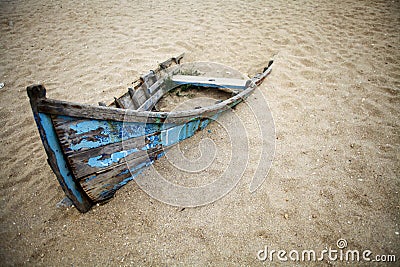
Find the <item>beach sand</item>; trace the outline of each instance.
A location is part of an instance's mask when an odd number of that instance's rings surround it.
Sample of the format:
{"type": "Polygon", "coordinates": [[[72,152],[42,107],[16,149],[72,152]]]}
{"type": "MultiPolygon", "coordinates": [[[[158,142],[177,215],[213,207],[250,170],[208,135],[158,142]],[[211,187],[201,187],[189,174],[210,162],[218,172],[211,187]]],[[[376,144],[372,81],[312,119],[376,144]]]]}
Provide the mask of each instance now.
{"type": "MultiPolygon", "coordinates": [[[[0,6],[0,80],[5,86],[0,91],[1,150],[0,161],[0,265],[21,265],[25,263],[49,266],[115,265],[252,266],[271,263],[257,260],[257,252],[265,248],[290,251],[337,249],[337,239],[347,239],[348,249],[371,250],[373,254],[396,255],[400,261],[400,199],[399,195],[400,173],[400,94],[400,1],[238,1],[89,1],[37,1],[1,1],[0,6]],[[160,202],[147,195],[133,181],[121,189],[111,201],[82,215],[74,208],[56,208],[56,203],[65,196],[48,164],[30,108],[26,87],[34,83],[44,83],[51,98],[90,104],[106,103],[125,92],[134,80],[164,60],[184,52],[186,61],[212,61],[230,66],[245,74],[255,73],[272,57],[275,61],[272,73],[259,89],[265,95],[274,119],[276,134],[276,149],[273,165],[264,183],[255,193],[249,193],[248,183],[254,173],[254,160],[250,159],[250,166],[237,186],[222,199],[202,207],[181,209],[160,202]]],[[[196,136],[185,143],[189,149],[196,149],[200,138],[196,136]]],[[[314,266],[346,264],[337,260],[328,262],[326,256],[323,262],[315,262],[314,266]]],[[[246,104],[235,109],[236,114],[246,115],[246,104]]],[[[162,169],[166,161],[160,160],[154,166],[162,169]]],[[[217,125],[210,125],[211,133],[218,131],[217,125]]],[[[213,171],[204,170],[204,175],[213,175],[213,171]]]]}

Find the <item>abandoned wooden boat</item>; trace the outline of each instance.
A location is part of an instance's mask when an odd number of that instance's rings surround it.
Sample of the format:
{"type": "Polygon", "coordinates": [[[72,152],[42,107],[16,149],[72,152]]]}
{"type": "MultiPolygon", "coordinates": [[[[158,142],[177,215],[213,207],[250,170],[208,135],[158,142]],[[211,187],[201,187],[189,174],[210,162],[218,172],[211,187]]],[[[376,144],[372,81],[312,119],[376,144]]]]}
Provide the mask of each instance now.
{"type": "Polygon", "coordinates": [[[136,81],[134,87],[107,106],[103,104],[96,106],[55,100],[46,98],[46,91],[43,85],[34,85],[27,87],[27,91],[36,123],[48,158],[48,162],[66,195],[81,212],[87,212],[93,204],[107,200],[113,196],[116,190],[138,175],[141,171],[163,155],[165,150],[183,140],[194,135],[196,131],[204,129],[207,125],[221,113],[233,107],[242,101],[261,83],[271,70],[272,60],[262,72],[249,79],[234,79],[206,77],[183,75],[178,71],[183,55],[161,63],[156,70],[150,72],[136,81]],[[154,110],[154,106],[167,92],[180,85],[195,85],[201,87],[212,87],[223,90],[229,90],[234,94],[231,98],[206,107],[202,107],[186,111],[158,112],[154,110]]]}

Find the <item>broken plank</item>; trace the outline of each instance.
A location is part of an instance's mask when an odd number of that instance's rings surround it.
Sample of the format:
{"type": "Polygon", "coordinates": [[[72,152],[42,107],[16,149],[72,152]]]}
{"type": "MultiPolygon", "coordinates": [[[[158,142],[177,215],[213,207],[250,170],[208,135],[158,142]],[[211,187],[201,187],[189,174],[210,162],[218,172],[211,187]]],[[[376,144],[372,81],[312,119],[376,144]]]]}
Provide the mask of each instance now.
{"type": "Polygon", "coordinates": [[[80,184],[85,192],[90,197],[92,201],[97,202],[106,200],[112,197],[117,190],[138,175],[142,170],[150,165],[157,159],[165,153],[161,152],[155,152],[144,158],[137,159],[127,162],[127,164],[122,164],[105,172],[98,173],[88,176],[87,178],[80,181],[80,184]]]}

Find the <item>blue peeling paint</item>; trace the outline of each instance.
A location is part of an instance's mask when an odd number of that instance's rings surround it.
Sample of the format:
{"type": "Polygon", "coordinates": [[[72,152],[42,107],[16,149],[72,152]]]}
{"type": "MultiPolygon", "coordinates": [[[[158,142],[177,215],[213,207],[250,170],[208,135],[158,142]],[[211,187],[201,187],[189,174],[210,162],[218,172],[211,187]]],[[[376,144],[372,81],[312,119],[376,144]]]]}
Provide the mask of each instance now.
{"type": "Polygon", "coordinates": [[[159,133],[158,135],[154,135],[145,137],[146,141],[147,144],[143,147],[140,149],[144,151],[150,149],[155,148],[162,143],[160,143],[160,138],[159,133]]]}
{"type": "MultiPolygon", "coordinates": [[[[217,114],[208,119],[196,119],[189,122],[185,124],[180,125],[163,130],[159,133],[144,137],[145,145],[142,147],[135,148],[128,150],[124,150],[116,152],[110,155],[108,154],[100,154],[90,158],[88,161],[87,165],[93,168],[105,168],[111,166],[116,163],[118,163],[123,159],[132,154],[141,151],[145,151],[150,149],[161,148],[166,148],[176,144],[194,135],[197,130],[204,129],[211,121],[216,119],[219,114],[217,114]]],[[[164,154],[160,154],[157,158],[161,157],[164,154]]]]}
{"type": "Polygon", "coordinates": [[[160,146],[167,147],[175,144],[194,135],[197,130],[202,127],[204,128],[208,123],[204,123],[204,121],[200,122],[200,120],[193,120],[193,121],[161,131],[161,134],[146,137],[147,145],[141,149],[146,150],[160,146]]]}
{"type": "Polygon", "coordinates": [[[165,131],[164,130],[161,134],[161,138],[160,143],[164,146],[170,146],[179,142],[179,134],[183,126],[177,126],[179,127],[174,127],[165,131]]]}
{"type": "MultiPolygon", "coordinates": [[[[69,128],[75,132],[77,141],[70,143],[69,150],[76,151],[83,149],[91,149],[110,144],[124,141],[133,138],[153,134],[160,131],[164,132],[161,144],[169,146],[192,136],[197,128],[204,129],[209,123],[209,119],[200,121],[198,120],[194,120],[183,125],[179,125],[170,123],[153,123],[131,122],[123,122],[99,120],[93,120],[81,121],[71,124],[69,128]],[[179,136],[178,140],[174,138],[179,136]],[[96,130],[96,134],[92,133],[96,130]]],[[[155,147],[156,145],[160,143],[160,140],[150,140],[149,145],[142,150],[145,150],[155,147]]],[[[217,118],[219,114],[216,114],[210,118],[212,120],[217,118]]],[[[70,117],[62,116],[63,120],[69,120],[70,117]]],[[[104,164],[108,164],[106,161],[104,164]]]]}
{"type": "Polygon", "coordinates": [[[202,130],[209,124],[210,120],[206,119],[208,120],[203,120],[200,125],[200,129],[202,130]]]}
{"type": "Polygon", "coordinates": [[[47,115],[43,113],[39,113],[40,120],[39,120],[44,130],[46,136],[47,142],[50,148],[54,154],[56,159],[57,168],[58,168],[66,187],[69,189],[76,198],[79,203],[82,203],[82,196],[77,188],[70,171],[67,166],[67,164],[65,160],[53,126],[51,118],[47,115]]]}
{"type": "Polygon", "coordinates": [[[110,157],[103,159],[103,155],[100,155],[89,159],[87,164],[91,167],[97,167],[101,168],[103,167],[107,167],[113,164],[113,163],[117,163],[122,159],[131,154],[139,151],[139,150],[135,148],[133,149],[116,152],[111,154],[110,157]]]}
{"type": "MultiPolygon", "coordinates": [[[[200,122],[200,120],[194,120],[182,125],[176,126],[160,132],[162,133],[144,137],[145,139],[146,145],[139,149],[144,151],[162,146],[163,147],[168,147],[173,145],[177,143],[194,135],[194,134],[201,126],[205,127],[204,121],[200,122]]],[[[88,166],[95,168],[102,168],[110,166],[131,154],[140,151],[136,148],[132,148],[134,149],[119,151],[114,153],[106,157],[102,154],[93,157],[88,160],[88,166]]]]}
{"type": "Polygon", "coordinates": [[[83,148],[89,148],[87,149],[94,148],[101,146],[101,142],[99,142],[87,141],[84,137],[81,142],[77,144],[71,144],[69,148],[72,150],[77,151],[83,148]]]}
{"type": "Polygon", "coordinates": [[[92,131],[96,130],[99,128],[103,127],[103,128],[107,127],[107,121],[88,120],[85,120],[85,121],[70,125],[70,129],[74,130],[76,133],[77,134],[83,134],[92,131]]]}
{"type": "MultiPolygon", "coordinates": [[[[148,136],[145,137],[146,145],[140,149],[144,151],[161,145],[165,149],[177,143],[194,135],[197,130],[205,128],[209,123],[211,121],[216,119],[219,114],[217,114],[208,119],[201,119],[193,120],[185,124],[179,125],[162,130],[159,134],[148,136]]],[[[122,178],[125,177],[122,181],[113,185],[107,184],[102,186],[103,191],[99,195],[99,199],[105,199],[109,198],[120,188],[136,177],[147,167],[154,163],[153,162],[166,154],[163,152],[151,157],[147,160],[120,172],[120,173],[116,175],[122,178]]],[[[91,159],[89,163],[93,165],[91,166],[103,167],[103,164],[108,166],[122,158],[126,157],[127,151],[115,152],[110,158],[100,160],[102,154],[91,159]]]]}
{"type": "MultiPolygon", "coordinates": [[[[149,149],[160,147],[166,149],[171,146],[176,144],[183,140],[193,136],[197,130],[205,128],[211,121],[217,118],[219,114],[217,114],[208,119],[196,119],[186,123],[187,124],[176,125],[167,129],[164,129],[159,133],[145,137],[146,145],[139,149],[135,148],[130,150],[116,152],[110,155],[106,159],[103,155],[99,155],[90,159],[89,158],[88,166],[103,168],[118,162],[129,154],[137,152],[140,150],[145,151],[149,149]]],[[[111,184],[104,184],[102,187],[102,191],[99,195],[99,199],[105,199],[109,198],[120,188],[140,174],[142,170],[151,165],[156,160],[164,156],[163,152],[151,157],[147,160],[122,171],[115,176],[121,177],[122,181],[113,185],[111,184]]],[[[94,178],[89,178],[89,181],[94,178]]]]}
{"type": "Polygon", "coordinates": [[[151,134],[170,128],[176,125],[171,123],[153,123],[131,122],[123,122],[99,120],[78,121],[80,122],[70,124],[70,129],[74,131],[79,138],[78,143],[72,143],[69,147],[70,150],[77,151],[83,149],[89,149],[123,141],[128,139],[151,134]],[[98,131],[96,135],[93,134],[94,131],[98,131]]]}

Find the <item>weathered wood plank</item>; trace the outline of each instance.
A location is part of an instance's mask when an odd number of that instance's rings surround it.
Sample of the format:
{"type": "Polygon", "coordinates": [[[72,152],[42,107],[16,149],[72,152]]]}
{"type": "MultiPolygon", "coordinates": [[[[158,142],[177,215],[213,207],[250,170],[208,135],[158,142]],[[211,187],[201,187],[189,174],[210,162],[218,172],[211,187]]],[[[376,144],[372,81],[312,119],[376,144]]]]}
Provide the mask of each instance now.
{"type": "Polygon", "coordinates": [[[144,101],[146,101],[150,96],[150,94],[148,90],[149,86],[146,84],[144,84],[141,89],[142,89],[142,90],[144,97],[144,101]],[[147,86],[144,86],[145,85],[147,86]]]}
{"type": "Polygon", "coordinates": [[[132,109],[136,109],[141,106],[139,105],[141,104],[139,104],[137,99],[134,97],[135,91],[134,89],[130,88],[128,88],[128,92],[133,103],[134,108],[132,109]]]}
{"type": "Polygon", "coordinates": [[[136,110],[141,111],[151,110],[163,96],[165,94],[165,90],[161,88],[158,91],[154,92],[152,96],[145,101],[145,102],[136,110]]]}
{"type": "Polygon", "coordinates": [[[162,150],[161,148],[150,148],[145,150],[141,150],[134,148],[130,149],[126,149],[122,143],[110,144],[112,145],[119,145],[120,147],[113,146],[113,150],[107,146],[101,149],[103,150],[98,153],[92,153],[92,149],[84,152],[91,152],[89,153],[85,153],[86,155],[79,154],[70,156],[69,159],[71,166],[71,168],[75,175],[78,180],[82,178],[97,172],[101,171],[105,171],[109,169],[115,168],[115,166],[119,165],[131,160],[138,158],[147,157],[147,154],[157,151],[162,150]]]}
{"type": "Polygon", "coordinates": [[[162,78],[158,80],[154,83],[147,89],[150,95],[152,95],[160,89],[165,82],[165,79],[168,77],[163,77],[165,78],[162,78]]]}
{"type": "Polygon", "coordinates": [[[134,94],[132,98],[136,99],[137,102],[139,107],[147,100],[147,98],[144,92],[146,90],[148,90],[144,87],[146,86],[143,86],[135,90],[134,94]]]}
{"type": "MultiPolygon", "coordinates": [[[[173,126],[167,124],[166,126],[160,125],[158,127],[159,131],[146,134],[146,131],[143,132],[144,136],[140,136],[125,140],[122,139],[118,142],[103,144],[96,147],[92,144],[84,149],[76,150],[72,150],[66,145],[64,140],[68,139],[68,133],[57,131],[62,144],[64,144],[63,148],[68,157],[68,161],[77,180],[83,177],[99,171],[111,168],[126,161],[146,155],[147,150],[152,151],[159,150],[176,144],[181,141],[194,135],[196,131],[203,129],[207,126],[210,121],[209,119],[203,119],[189,122],[185,124],[173,126]]],[[[96,141],[97,136],[92,136],[90,141],[96,141]]],[[[83,131],[88,131],[87,126],[83,126],[83,131]]],[[[60,125],[65,126],[65,124],[60,125]]]]}
{"type": "Polygon", "coordinates": [[[67,116],[53,116],[53,121],[56,133],[64,150],[67,155],[78,151],[82,151],[103,146],[110,144],[124,141],[133,138],[149,135],[175,126],[178,124],[168,123],[154,123],[132,122],[111,121],[90,119],[88,120],[77,119],[67,116]]]}
{"type": "Polygon", "coordinates": [[[108,199],[112,197],[117,190],[135,177],[145,168],[152,164],[155,160],[163,155],[164,151],[157,151],[150,154],[146,157],[141,158],[130,161],[125,164],[121,164],[114,168],[108,170],[104,172],[94,174],[89,176],[85,179],[81,180],[80,184],[85,191],[88,196],[95,202],[103,201],[108,199]]]}
{"type": "MultiPolygon", "coordinates": [[[[155,73],[155,71],[150,71],[150,72],[143,76],[141,78],[143,82],[146,86],[146,89],[147,89],[154,85],[153,84],[157,82],[157,77],[155,73]]],[[[147,97],[149,93],[148,90],[145,90],[144,90],[147,97]]]]}
{"type": "Polygon", "coordinates": [[[159,64],[159,69],[165,69],[169,67],[174,63],[176,64],[180,64],[181,61],[184,56],[184,53],[182,53],[182,54],[174,58],[171,58],[159,64]]]}
{"type": "Polygon", "coordinates": [[[135,109],[135,106],[130,96],[129,92],[126,93],[120,97],[118,99],[121,104],[122,104],[123,108],[128,109],[135,109]]]}

